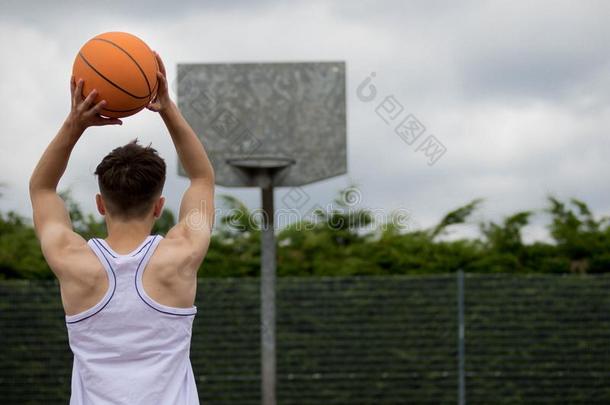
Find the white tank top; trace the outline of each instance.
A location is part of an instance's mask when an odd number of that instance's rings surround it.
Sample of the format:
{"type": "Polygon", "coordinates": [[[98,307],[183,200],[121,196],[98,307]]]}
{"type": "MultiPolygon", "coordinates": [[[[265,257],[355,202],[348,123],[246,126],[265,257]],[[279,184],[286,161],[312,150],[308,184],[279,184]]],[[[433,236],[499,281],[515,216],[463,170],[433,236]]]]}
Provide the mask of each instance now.
{"type": "Polygon", "coordinates": [[[70,347],[74,355],[70,405],[199,405],[197,389],[189,355],[193,320],[198,307],[179,308],[162,305],[148,296],[142,287],[142,275],[162,236],[150,235],[132,252],[124,255],[116,254],[103,239],[90,239],[87,243],[102,263],[108,275],[109,287],[104,297],[92,307],[78,314],[65,316],[68,332],[70,347]]]}

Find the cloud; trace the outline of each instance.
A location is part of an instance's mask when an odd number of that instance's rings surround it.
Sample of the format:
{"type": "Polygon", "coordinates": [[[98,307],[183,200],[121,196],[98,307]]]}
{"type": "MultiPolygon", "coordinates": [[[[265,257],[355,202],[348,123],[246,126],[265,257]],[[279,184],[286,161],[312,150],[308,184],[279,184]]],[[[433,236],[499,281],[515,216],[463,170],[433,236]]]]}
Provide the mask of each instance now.
{"type": "MultiPolygon", "coordinates": [[[[26,181],[38,158],[63,121],[68,109],[68,80],[73,57],[84,41],[100,32],[119,29],[137,33],[161,53],[168,65],[170,81],[174,79],[176,63],[202,62],[346,60],[348,72],[348,153],[349,175],[304,188],[321,206],[332,200],[335,191],[355,179],[362,191],[364,204],[389,210],[406,206],[421,226],[433,226],[446,212],[479,197],[487,197],[480,217],[496,220],[519,210],[544,207],[546,195],[551,192],[588,201],[596,214],[609,214],[610,206],[603,176],[610,118],[610,80],[607,75],[610,59],[605,40],[610,33],[604,18],[609,13],[607,2],[541,2],[513,3],[473,1],[462,2],[419,1],[311,2],[205,2],[157,3],[139,2],[91,3],[85,7],[76,2],[51,4],[42,1],[34,8],[17,1],[5,2],[0,20],[0,52],[6,56],[0,65],[0,111],[4,112],[0,127],[0,163],[3,170],[0,179],[11,187],[0,200],[0,210],[14,209],[29,216],[26,181]],[[374,70],[379,96],[394,95],[408,113],[413,113],[448,150],[435,165],[429,166],[424,156],[397,136],[374,112],[379,101],[364,103],[355,96],[358,84],[374,70]]],[[[159,117],[147,111],[128,119],[122,128],[90,129],[76,148],[61,186],[73,186],[74,194],[87,210],[94,212],[93,196],[97,189],[91,172],[105,153],[137,136],[144,143],[152,142],[169,164],[165,194],[170,208],[176,212],[187,180],[178,177],[176,153],[159,117]]],[[[234,192],[252,206],[258,206],[260,199],[257,190],[221,189],[217,193],[234,192]]],[[[534,239],[546,234],[541,222],[530,233],[534,239]]]]}

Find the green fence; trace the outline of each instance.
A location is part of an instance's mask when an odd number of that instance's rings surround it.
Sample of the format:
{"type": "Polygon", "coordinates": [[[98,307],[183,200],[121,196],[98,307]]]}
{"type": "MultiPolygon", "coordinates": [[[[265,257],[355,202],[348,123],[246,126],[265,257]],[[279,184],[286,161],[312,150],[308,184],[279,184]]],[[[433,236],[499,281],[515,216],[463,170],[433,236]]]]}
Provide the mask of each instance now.
{"type": "MultiPolygon", "coordinates": [[[[278,278],[277,306],[278,404],[454,404],[458,402],[458,285],[455,275],[417,277],[278,278]]],[[[465,275],[464,287],[465,356],[464,361],[465,399],[468,404],[561,403],[579,404],[610,403],[610,276],[563,276],[465,275]]],[[[56,282],[0,281],[0,404],[68,404],[72,356],[69,349],[58,287],[56,282]]],[[[199,283],[197,305],[199,310],[194,323],[191,357],[202,404],[260,404],[259,279],[203,279],[199,283]]]]}

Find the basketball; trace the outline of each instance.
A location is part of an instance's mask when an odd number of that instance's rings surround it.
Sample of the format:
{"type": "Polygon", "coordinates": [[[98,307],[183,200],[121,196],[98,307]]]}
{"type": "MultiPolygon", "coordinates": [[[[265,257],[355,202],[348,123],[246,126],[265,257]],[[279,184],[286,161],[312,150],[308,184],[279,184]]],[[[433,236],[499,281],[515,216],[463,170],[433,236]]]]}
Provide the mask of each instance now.
{"type": "Polygon", "coordinates": [[[98,93],[95,103],[105,99],[107,104],[100,114],[108,117],[117,118],[130,116],[142,110],[154,98],[157,87],[157,77],[158,65],[153,53],[146,43],[139,38],[131,34],[122,32],[108,32],[96,36],[84,44],[76,56],[73,66],[73,74],[76,81],[83,78],[83,97],[87,96],[92,89],[97,89],[98,93]]]}

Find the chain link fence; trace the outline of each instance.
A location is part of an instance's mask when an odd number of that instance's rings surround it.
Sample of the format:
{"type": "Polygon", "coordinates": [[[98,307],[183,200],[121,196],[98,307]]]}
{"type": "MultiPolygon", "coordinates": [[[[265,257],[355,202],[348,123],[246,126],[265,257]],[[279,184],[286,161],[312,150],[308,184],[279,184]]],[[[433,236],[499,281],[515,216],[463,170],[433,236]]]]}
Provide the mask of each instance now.
{"type": "MultiPolygon", "coordinates": [[[[461,283],[457,274],[433,276],[351,277],[329,278],[279,278],[277,284],[278,404],[452,404],[459,403],[478,404],[559,404],[610,404],[610,276],[502,275],[465,275],[461,283]],[[461,318],[464,330],[461,351],[458,331],[461,318]]],[[[69,397],[72,360],[57,281],[0,280],[0,404],[67,404],[69,397]]],[[[194,321],[191,357],[202,404],[260,404],[260,328],[259,279],[238,279],[201,279],[198,288],[198,313],[194,321]]]]}

